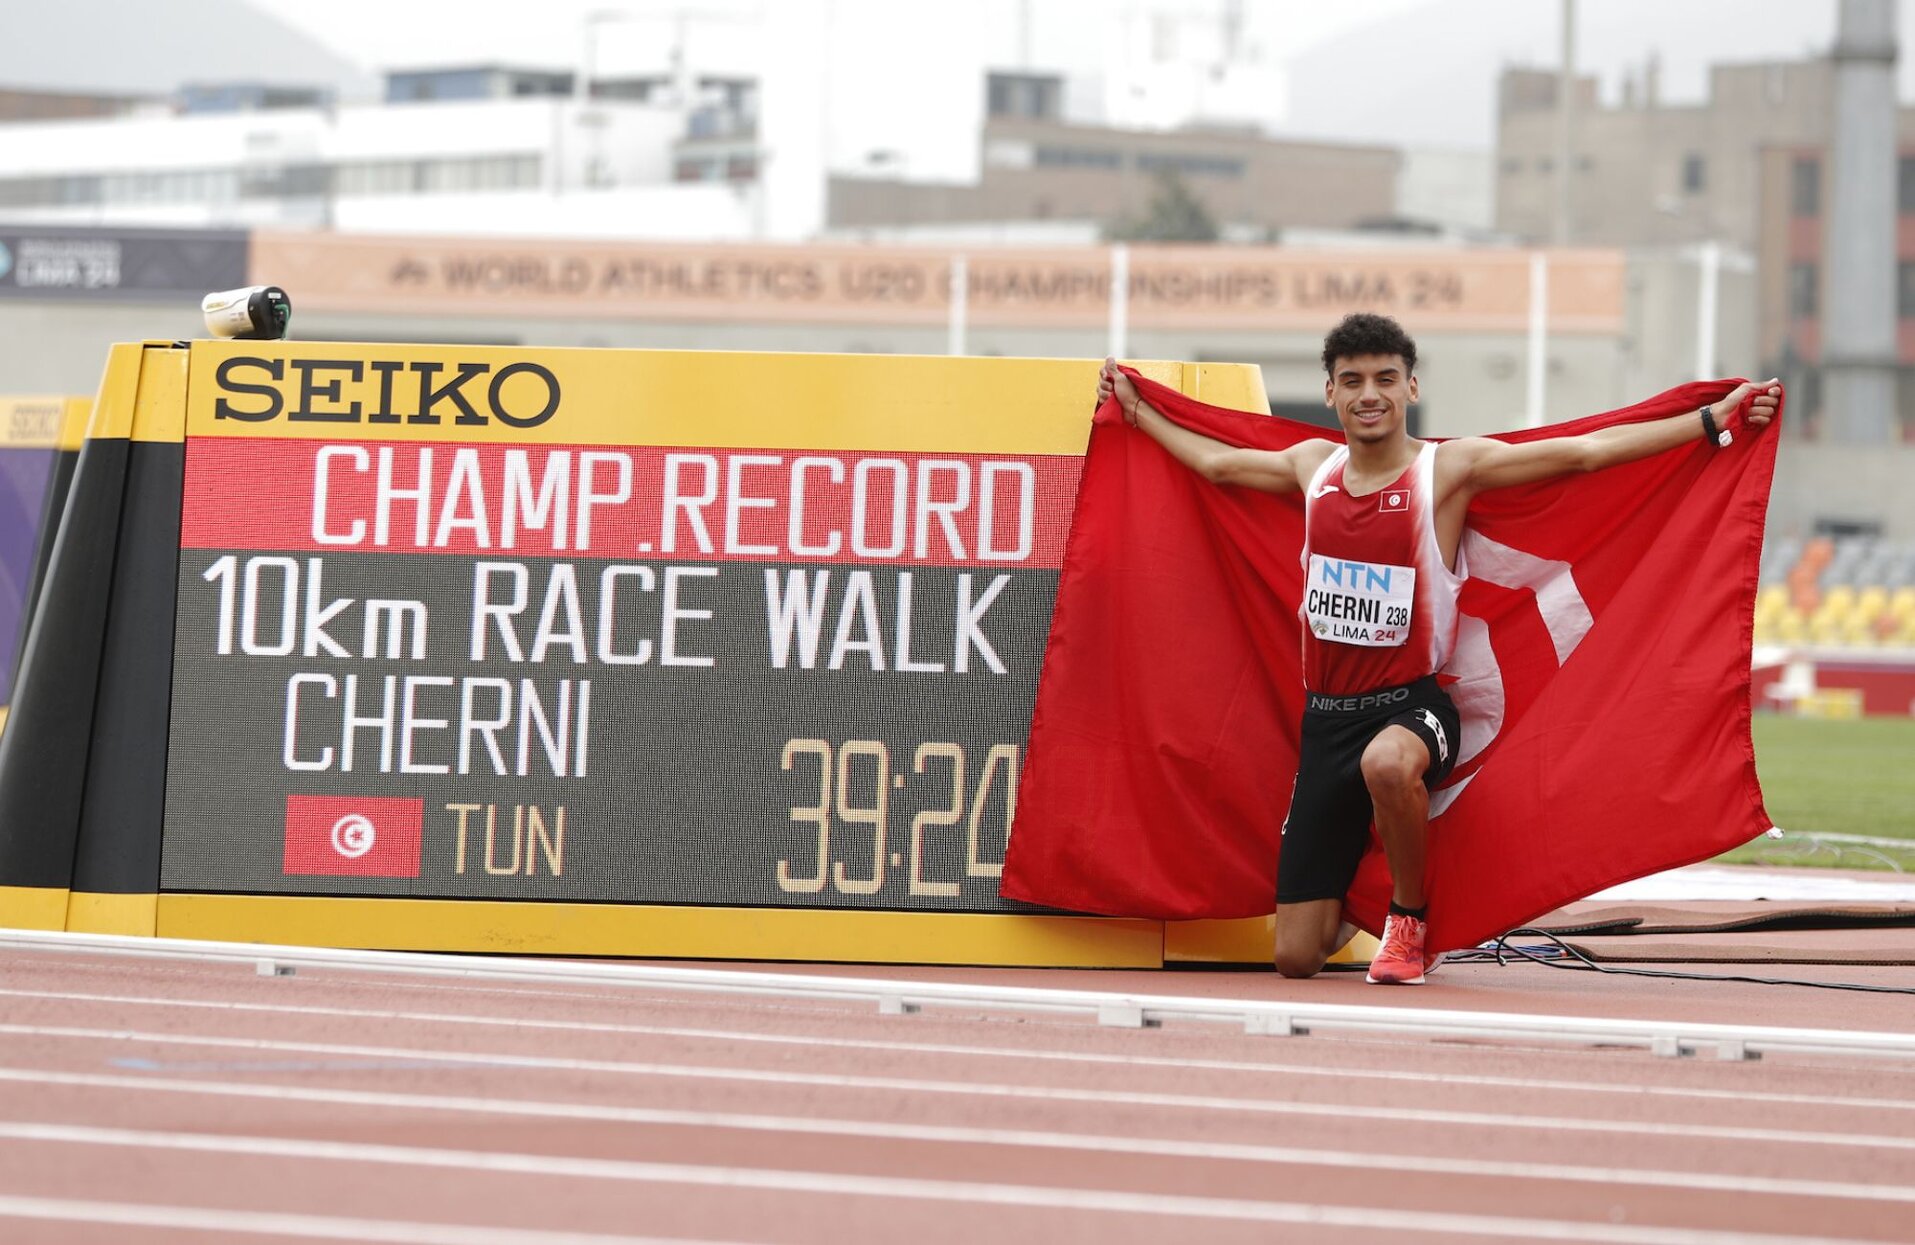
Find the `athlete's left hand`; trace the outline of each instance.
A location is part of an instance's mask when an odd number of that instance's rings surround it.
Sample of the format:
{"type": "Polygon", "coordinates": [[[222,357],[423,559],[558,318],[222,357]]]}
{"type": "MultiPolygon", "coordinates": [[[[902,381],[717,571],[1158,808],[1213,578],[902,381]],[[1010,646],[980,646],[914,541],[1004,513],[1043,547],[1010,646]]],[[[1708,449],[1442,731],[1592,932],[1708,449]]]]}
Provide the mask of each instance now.
{"type": "Polygon", "coordinates": [[[1742,412],[1740,422],[1745,423],[1753,431],[1759,432],[1775,418],[1784,391],[1777,378],[1763,382],[1742,384],[1711,408],[1718,427],[1726,428],[1739,408],[1742,412]]]}

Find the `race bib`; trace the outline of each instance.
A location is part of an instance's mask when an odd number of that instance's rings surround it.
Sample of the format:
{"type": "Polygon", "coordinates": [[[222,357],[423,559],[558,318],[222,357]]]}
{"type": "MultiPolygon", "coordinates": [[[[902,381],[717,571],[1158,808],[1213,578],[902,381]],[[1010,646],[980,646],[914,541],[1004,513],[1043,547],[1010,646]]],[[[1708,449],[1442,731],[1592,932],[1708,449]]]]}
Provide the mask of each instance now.
{"type": "Polygon", "coordinates": [[[1317,639],[1369,647],[1392,647],[1404,645],[1409,637],[1415,594],[1415,568],[1331,558],[1312,553],[1306,574],[1304,610],[1306,623],[1317,639]]]}

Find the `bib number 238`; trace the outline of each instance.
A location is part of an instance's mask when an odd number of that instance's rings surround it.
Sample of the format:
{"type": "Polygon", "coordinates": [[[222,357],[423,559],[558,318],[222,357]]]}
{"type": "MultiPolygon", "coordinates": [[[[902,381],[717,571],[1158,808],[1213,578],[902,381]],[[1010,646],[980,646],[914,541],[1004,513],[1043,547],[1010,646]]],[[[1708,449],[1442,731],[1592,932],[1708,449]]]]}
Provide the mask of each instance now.
{"type": "Polygon", "coordinates": [[[1306,579],[1304,611],[1307,624],[1319,639],[1371,647],[1397,647],[1408,641],[1415,598],[1415,568],[1311,555],[1306,579]]]}

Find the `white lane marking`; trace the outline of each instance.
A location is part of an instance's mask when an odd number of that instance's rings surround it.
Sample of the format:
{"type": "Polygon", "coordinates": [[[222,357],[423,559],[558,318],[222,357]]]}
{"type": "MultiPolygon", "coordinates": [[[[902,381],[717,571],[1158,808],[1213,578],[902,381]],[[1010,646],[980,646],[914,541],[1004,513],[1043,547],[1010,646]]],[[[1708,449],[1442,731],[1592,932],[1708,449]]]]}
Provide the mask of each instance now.
{"type": "Polygon", "coordinates": [[[0,1195],[0,1217],[248,1234],[354,1242],[376,1242],[397,1245],[719,1245],[723,1243],[666,1238],[513,1229],[460,1224],[438,1224],[179,1206],[0,1195]]]}
{"type": "Polygon", "coordinates": [[[0,989],[0,997],[20,997],[254,1013],[453,1024],[633,1036],[677,1037],[760,1044],[1138,1067],[1319,1076],[1331,1071],[1338,1079],[1519,1089],[1879,1110],[1915,1110],[1915,1099],[1906,1100],[1666,1086],[1653,1086],[1452,1073],[1353,1068],[1338,1064],[1291,1064],[1128,1055],[824,1037],[681,1027],[385,1010],[20,990],[0,989]]]}
{"type": "Polygon", "coordinates": [[[1838,1245],[1850,1244],[1840,1239],[1465,1214],[1166,1194],[756,1168],[704,1166],[278,1138],[46,1126],[39,1140],[279,1157],[698,1186],[1096,1212],[1506,1237],[1540,1241],[1618,1242],[1627,1245],[1838,1245]]]}
{"type": "MultiPolygon", "coordinates": [[[[470,1058],[470,1062],[698,1079],[958,1095],[1132,1106],[1152,1106],[1299,1116],[1562,1131],[1701,1137],[1712,1139],[1915,1151],[1915,1137],[1829,1133],[1663,1122],[1617,1121],[1424,1109],[1302,1103],[1238,1098],[949,1082],[662,1065],[608,1065],[595,1061],[470,1058]]],[[[632,1109],[581,1104],[533,1103],[528,1110],[519,1100],[382,1094],[363,1091],[303,1090],[298,1094],[326,1094],[313,1100],[380,1106],[426,1107],[629,1121],[632,1109]]],[[[163,1089],[186,1084],[198,1092],[274,1097],[265,1091],[283,1087],[213,1082],[191,1082],[0,1067],[0,1081],[163,1089]]],[[[446,1055],[447,1062],[468,1063],[468,1057],[446,1055]]],[[[182,1038],[184,1044],[202,1044],[202,1039],[182,1038]]]]}
{"type": "Polygon", "coordinates": [[[960,981],[909,980],[622,963],[534,960],[521,957],[385,951],[65,932],[0,930],[0,947],[77,948],[140,959],[198,959],[388,974],[402,978],[426,975],[613,984],[640,990],[678,990],[721,995],[768,994],[784,998],[847,1000],[1016,1012],[1045,1011],[1106,1017],[1109,1012],[1153,1018],[1228,1021],[1286,1020],[1315,1032],[1338,1029],[1400,1033],[1423,1038],[1499,1039],[1512,1037],[1595,1046],[1640,1045],[1677,1053],[1725,1043],[1756,1054],[1769,1051],[1915,1057],[1915,1034],[1896,1031],[1756,1026],[1715,1022],[1341,1003],[1293,997],[1282,1000],[1209,996],[1171,996],[960,981]]]}
{"type": "MultiPolygon", "coordinates": [[[[1358,1152],[1246,1143],[1222,1143],[1001,1128],[906,1124],[893,1122],[646,1108],[613,1108],[626,1123],[757,1132],[1057,1150],[1371,1171],[1377,1168],[1451,1176],[1639,1186],[1761,1195],[1907,1203],[1915,1201],[1915,1187],[1791,1178],[1748,1177],[1715,1173],[1386,1154],[1373,1149],[1358,1152]]],[[[46,1131],[68,1126],[0,1121],[0,1140],[61,1140],[46,1131]]],[[[411,1105],[410,1095],[391,1095],[403,1101],[392,1105],[411,1105]]],[[[449,1100],[439,1099],[422,1105],[443,1108],[449,1100]]],[[[486,1110],[485,1100],[473,1100],[473,1110],[486,1110]]],[[[509,1099],[517,1105],[546,1106],[509,1099]]],[[[300,1098],[295,1089],[284,1096],[300,1098]]],[[[97,1131],[73,1125],[80,1132],[97,1131]]]]}

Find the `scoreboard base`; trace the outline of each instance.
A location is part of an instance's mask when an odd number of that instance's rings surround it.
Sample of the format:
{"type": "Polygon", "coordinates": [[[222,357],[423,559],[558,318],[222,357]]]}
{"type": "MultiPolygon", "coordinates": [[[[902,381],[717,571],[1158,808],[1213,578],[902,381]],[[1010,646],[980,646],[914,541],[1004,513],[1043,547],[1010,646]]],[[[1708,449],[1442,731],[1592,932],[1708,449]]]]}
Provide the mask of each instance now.
{"type": "Polygon", "coordinates": [[[1087,917],[495,901],[199,894],[160,894],[155,932],[161,937],[347,948],[510,954],[1047,967],[1153,968],[1163,966],[1164,926],[1158,921],[1087,917]]]}
{"type": "MultiPolygon", "coordinates": [[[[1164,965],[1268,965],[1273,961],[1275,937],[1274,915],[1231,920],[1202,920],[1164,923],[1164,965]]],[[[1377,938],[1359,930],[1351,941],[1329,958],[1329,964],[1368,964],[1380,945],[1377,938]]]]}
{"type": "Polygon", "coordinates": [[[66,929],[70,893],[67,888],[12,886],[0,885],[0,928],[58,931],[66,929]]]}
{"type": "MultiPolygon", "coordinates": [[[[345,948],[474,953],[1035,967],[1159,968],[1186,965],[1268,965],[1273,952],[1274,918],[1172,922],[1117,918],[415,899],[204,894],[102,894],[46,888],[0,886],[0,927],[345,948]]],[[[1366,963],[1377,947],[1374,937],[1360,932],[1330,963],[1366,963]]]]}

